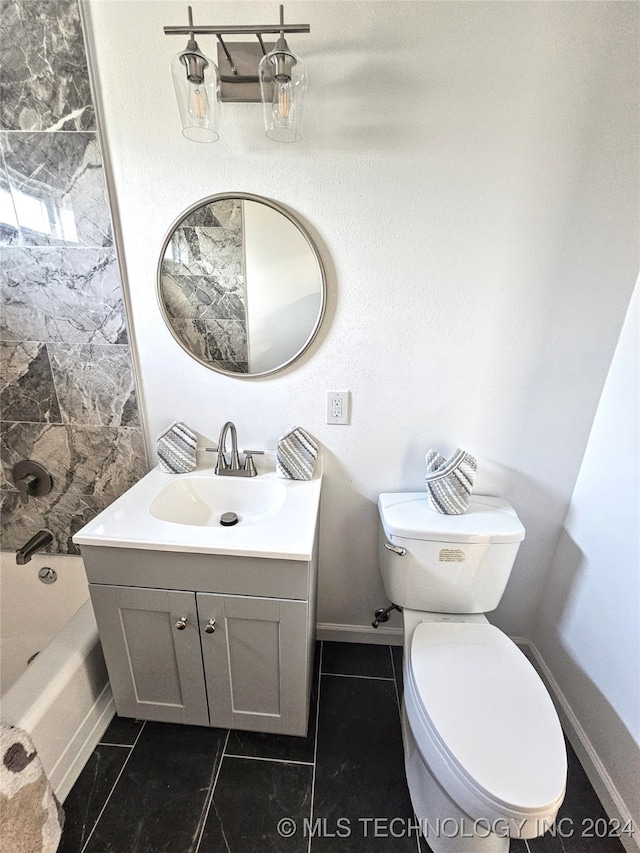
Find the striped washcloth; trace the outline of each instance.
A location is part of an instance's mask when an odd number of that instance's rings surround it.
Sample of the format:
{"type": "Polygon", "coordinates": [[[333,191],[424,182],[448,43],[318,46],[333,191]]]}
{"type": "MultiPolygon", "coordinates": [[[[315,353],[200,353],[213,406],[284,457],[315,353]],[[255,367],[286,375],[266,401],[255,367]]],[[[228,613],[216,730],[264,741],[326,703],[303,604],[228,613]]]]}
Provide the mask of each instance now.
{"type": "Polygon", "coordinates": [[[281,478],[297,480],[310,480],[313,476],[315,461],[318,451],[318,447],[315,441],[300,427],[294,427],[280,438],[277,448],[277,473],[281,478]]]}
{"type": "Polygon", "coordinates": [[[183,422],[176,422],[157,439],[157,452],[159,457],[161,470],[171,473],[185,473],[196,469],[196,457],[197,437],[183,422]]]}
{"type": "Polygon", "coordinates": [[[427,453],[425,459],[427,470],[425,478],[428,500],[431,508],[442,514],[455,515],[464,513],[467,509],[477,470],[477,461],[473,456],[458,448],[449,460],[445,460],[437,451],[430,449],[427,453]]]}

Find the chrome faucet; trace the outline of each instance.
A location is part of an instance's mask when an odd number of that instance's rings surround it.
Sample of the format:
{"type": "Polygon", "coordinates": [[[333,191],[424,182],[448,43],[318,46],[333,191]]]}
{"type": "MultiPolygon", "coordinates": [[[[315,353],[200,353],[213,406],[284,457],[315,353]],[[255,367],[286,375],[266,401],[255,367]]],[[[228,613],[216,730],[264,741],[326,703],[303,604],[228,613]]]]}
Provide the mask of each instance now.
{"type": "Polygon", "coordinates": [[[16,552],[16,563],[19,565],[24,565],[29,562],[34,554],[52,543],[54,538],[51,532],[43,529],[39,531],[20,548],[16,552]]]}
{"type": "MultiPolygon", "coordinates": [[[[253,455],[261,454],[265,451],[258,451],[244,450],[245,458],[243,467],[241,467],[237,444],[237,431],[233,422],[228,421],[223,426],[220,434],[217,451],[217,463],[215,469],[215,474],[221,476],[233,476],[252,477],[258,475],[253,459],[253,455]],[[227,435],[230,431],[231,435],[231,449],[229,461],[226,456],[226,447],[227,435]]],[[[206,448],[207,451],[213,451],[213,448],[206,448]]]]}

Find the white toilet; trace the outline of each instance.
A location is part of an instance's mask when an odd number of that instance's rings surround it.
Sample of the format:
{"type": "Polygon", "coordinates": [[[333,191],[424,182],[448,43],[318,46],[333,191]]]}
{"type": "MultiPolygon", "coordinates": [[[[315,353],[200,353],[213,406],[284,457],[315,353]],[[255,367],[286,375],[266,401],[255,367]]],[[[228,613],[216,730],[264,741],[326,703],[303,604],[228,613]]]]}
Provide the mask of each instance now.
{"type": "Polygon", "coordinates": [[[502,596],[525,531],[512,506],[496,497],[472,496],[466,513],[455,516],[442,515],[428,508],[426,492],[381,494],[378,503],[380,517],[379,562],[385,589],[390,601],[403,609],[404,639],[403,735],[407,780],[412,801],[421,829],[434,853],[507,853],[511,837],[531,838],[542,834],[551,826],[564,797],[567,767],[563,735],[554,706],[540,678],[516,645],[483,615],[496,608],[502,596]]]}

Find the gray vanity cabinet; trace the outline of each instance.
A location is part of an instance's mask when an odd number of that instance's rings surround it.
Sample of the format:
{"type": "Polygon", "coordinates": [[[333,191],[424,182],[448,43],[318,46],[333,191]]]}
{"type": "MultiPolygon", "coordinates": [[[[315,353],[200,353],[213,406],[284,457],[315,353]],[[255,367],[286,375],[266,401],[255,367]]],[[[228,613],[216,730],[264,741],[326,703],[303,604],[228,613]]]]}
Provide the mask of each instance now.
{"type": "Polygon", "coordinates": [[[118,714],[142,719],[305,736],[307,728],[315,636],[317,548],[309,562],[303,561],[148,551],[133,549],[83,546],[82,552],[92,601],[118,714]]]}
{"type": "Polygon", "coordinates": [[[90,592],[115,701],[117,712],[122,716],[159,721],[200,725],[209,725],[196,606],[196,595],[190,592],[90,584],[90,592]],[[183,619],[184,629],[175,628],[183,619]]]}
{"type": "Polygon", "coordinates": [[[297,601],[197,593],[197,603],[200,621],[202,649],[211,725],[266,732],[305,734],[307,722],[307,705],[301,699],[306,681],[306,649],[303,640],[307,631],[307,602],[297,601]],[[214,632],[206,633],[207,624],[214,632]]]}

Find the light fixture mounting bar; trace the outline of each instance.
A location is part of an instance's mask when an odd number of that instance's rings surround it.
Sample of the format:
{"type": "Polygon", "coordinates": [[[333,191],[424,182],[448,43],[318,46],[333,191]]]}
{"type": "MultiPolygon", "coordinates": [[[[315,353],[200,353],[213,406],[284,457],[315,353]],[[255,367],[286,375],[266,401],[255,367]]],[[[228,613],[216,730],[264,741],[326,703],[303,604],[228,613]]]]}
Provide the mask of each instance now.
{"type": "Polygon", "coordinates": [[[310,24],[278,24],[276,25],[257,25],[217,26],[210,25],[196,26],[167,26],[163,28],[166,35],[207,35],[252,35],[273,34],[282,32],[287,33],[310,33],[310,24]]]}

